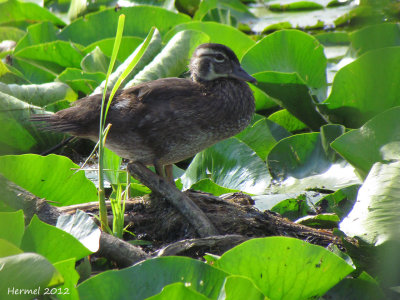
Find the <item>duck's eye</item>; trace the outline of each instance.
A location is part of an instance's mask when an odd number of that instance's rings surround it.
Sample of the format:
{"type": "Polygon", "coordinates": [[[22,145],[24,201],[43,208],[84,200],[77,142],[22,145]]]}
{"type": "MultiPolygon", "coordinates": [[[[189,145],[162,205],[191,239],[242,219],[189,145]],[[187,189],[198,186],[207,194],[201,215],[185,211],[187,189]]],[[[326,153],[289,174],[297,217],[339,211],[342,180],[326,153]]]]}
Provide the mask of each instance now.
{"type": "Polygon", "coordinates": [[[225,61],[225,57],[221,54],[216,54],[214,57],[214,59],[215,61],[220,63],[225,61]]]}

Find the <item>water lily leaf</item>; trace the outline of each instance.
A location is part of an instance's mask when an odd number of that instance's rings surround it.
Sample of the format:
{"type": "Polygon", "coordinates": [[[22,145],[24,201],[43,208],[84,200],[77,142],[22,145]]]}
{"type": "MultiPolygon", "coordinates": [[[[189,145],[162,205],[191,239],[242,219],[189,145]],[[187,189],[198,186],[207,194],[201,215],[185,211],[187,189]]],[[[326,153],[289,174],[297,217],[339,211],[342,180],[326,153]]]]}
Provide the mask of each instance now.
{"type": "Polygon", "coordinates": [[[311,174],[303,178],[289,177],[285,180],[279,182],[279,184],[271,186],[271,191],[275,193],[302,193],[306,190],[311,189],[318,189],[335,191],[355,184],[360,184],[362,182],[355,171],[354,167],[344,161],[330,165],[327,170],[321,173],[311,174]]]}
{"type": "Polygon", "coordinates": [[[39,197],[54,201],[56,206],[68,205],[96,201],[97,199],[97,191],[93,183],[85,177],[84,171],[75,172],[80,167],[73,163],[69,158],[52,154],[44,157],[32,154],[26,154],[24,155],[8,155],[0,157],[0,172],[6,178],[39,197]]]}
{"type": "Polygon", "coordinates": [[[297,73],[304,82],[313,90],[320,100],[325,99],[326,91],[326,67],[327,61],[324,55],[323,48],[315,38],[305,33],[295,30],[282,30],[267,36],[261,40],[254,46],[247,51],[242,60],[242,65],[245,70],[251,74],[267,71],[272,71],[284,73],[297,73]]]}
{"type": "Polygon", "coordinates": [[[194,184],[203,179],[209,178],[214,182],[219,185],[230,189],[239,190],[252,194],[258,194],[263,193],[270,183],[271,179],[267,168],[261,158],[250,148],[247,145],[235,138],[231,138],[220,142],[209,148],[197,154],[187,169],[184,175],[181,177],[184,189],[190,188],[194,184]]]}
{"type": "Polygon", "coordinates": [[[243,55],[247,49],[254,45],[255,43],[250,37],[238,30],[230,26],[213,22],[200,22],[194,22],[186,23],[177,25],[167,33],[163,39],[164,42],[169,40],[178,32],[185,30],[197,30],[202,32],[206,34],[210,37],[210,42],[223,44],[229,47],[233,50],[240,60],[243,55]]]}
{"type": "Polygon", "coordinates": [[[265,161],[269,152],[278,141],[291,135],[291,134],[282,127],[275,123],[265,118],[263,118],[247,128],[236,136],[236,137],[254,150],[261,159],[265,161]]]}
{"type": "Polygon", "coordinates": [[[191,286],[190,288],[212,299],[216,299],[227,275],[225,272],[215,268],[200,261],[184,257],[158,257],[160,258],[150,259],[128,268],[116,271],[106,271],[85,281],[78,286],[79,296],[83,299],[115,298],[122,299],[131,297],[133,293],[137,299],[144,299],[161,292],[164,286],[172,283],[181,282],[191,286]]]}
{"type": "Polygon", "coordinates": [[[254,196],[252,198],[255,202],[255,207],[261,211],[268,210],[272,210],[279,213],[287,213],[291,219],[296,220],[299,216],[306,215],[310,211],[316,211],[312,208],[319,200],[323,198],[323,194],[312,191],[304,191],[307,189],[303,189],[296,192],[282,193],[277,193],[264,195],[254,196]]]}
{"type": "Polygon", "coordinates": [[[79,299],[78,292],[76,286],[79,279],[79,275],[75,268],[76,263],[74,258],[70,258],[63,261],[58,262],[54,263],[54,266],[58,272],[62,275],[64,281],[63,285],[56,287],[60,290],[66,292],[57,295],[58,298],[63,299],[79,299]]]}
{"type": "Polygon", "coordinates": [[[0,212],[0,238],[12,243],[16,246],[20,245],[24,232],[25,228],[24,215],[22,210],[14,212],[0,212]],[[12,230],[9,229],[12,228],[12,230]]]}
{"type": "Polygon", "coordinates": [[[190,17],[182,14],[171,12],[163,8],[151,6],[136,6],[120,8],[117,12],[114,8],[106,9],[98,12],[85,15],[85,18],[79,18],[63,28],[58,37],[63,40],[69,40],[87,46],[99,40],[107,38],[114,38],[117,27],[118,19],[120,14],[126,15],[124,34],[126,36],[135,36],[145,38],[152,27],[154,26],[163,34],[174,26],[181,23],[190,22],[190,17]]]}
{"type": "MultiPolygon", "coordinates": [[[[14,69],[21,73],[26,82],[23,83],[29,83],[40,84],[48,82],[53,82],[57,75],[56,73],[45,66],[40,64],[36,62],[17,57],[13,57],[13,65],[14,69]]],[[[8,83],[21,83],[16,81],[6,81],[2,80],[3,82],[8,83]]]]}
{"type": "Polygon", "coordinates": [[[184,283],[180,282],[177,283],[173,283],[173,284],[166,285],[160,293],[151,297],[147,298],[148,300],[177,299],[187,299],[200,300],[204,300],[211,299],[201,294],[190,288],[186,287],[184,283]]]}
{"type": "MultiPolygon", "coordinates": [[[[398,229],[400,225],[400,209],[398,203],[400,196],[398,185],[400,178],[400,162],[397,160],[382,163],[378,162],[374,164],[358,193],[357,200],[352,210],[344,220],[340,224],[340,229],[350,236],[357,236],[361,238],[366,242],[370,244],[380,245],[388,241],[398,241],[400,237],[398,229]]],[[[398,149],[398,144],[395,148],[398,149]]]]}
{"type": "Polygon", "coordinates": [[[106,75],[100,72],[90,73],[82,71],[84,70],[73,68],[66,68],[57,78],[57,80],[65,83],[69,85],[76,92],[81,92],[87,95],[88,94],[92,93],[95,88],[105,79],[106,75]]]}
{"type": "Polygon", "coordinates": [[[305,82],[299,77],[297,73],[283,73],[267,71],[254,74],[253,75],[257,80],[258,84],[257,86],[268,94],[276,103],[285,108],[293,115],[313,130],[319,130],[321,126],[326,124],[326,122],[321,115],[317,112],[315,103],[311,95],[311,92],[305,82]]]}
{"type": "Polygon", "coordinates": [[[296,223],[311,227],[323,229],[332,229],[337,227],[340,220],[338,216],[336,214],[330,213],[331,214],[328,213],[324,214],[320,214],[312,216],[313,215],[303,217],[297,220],[296,219],[296,223]]]}
{"type": "Polygon", "coordinates": [[[317,10],[322,9],[325,7],[322,5],[314,2],[308,1],[297,1],[299,2],[295,2],[286,4],[275,3],[268,6],[271,11],[277,11],[281,12],[288,11],[294,11],[313,10],[317,10]]]}
{"type": "Polygon", "coordinates": [[[23,289],[30,290],[37,295],[47,287],[56,285],[62,283],[63,279],[61,275],[47,259],[40,255],[35,253],[21,253],[21,254],[0,258],[0,265],[2,266],[2,270],[0,273],[0,295],[5,299],[11,299],[11,297],[15,299],[32,299],[32,294],[26,294],[20,293],[13,295],[9,291],[23,289]]]}
{"type": "Polygon", "coordinates": [[[348,263],[333,253],[320,246],[312,245],[298,239],[285,237],[269,237],[249,240],[230,250],[223,254],[220,259],[215,262],[215,266],[233,275],[238,275],[245,276],[251,279],[264,295],[272,299],[304,299],[317,296],[322,295],[354,270],[348,263]]]}
{"type": "Polygon", "coordinates": [[[350,38],[348,33],[346,32],[335,31],[333,32],[325,32],[317,34],[315,36],[321,44],[323,44],[325,47],[330,46],[345,45],[349,45],[350,43],[350,38]]]}
{"type": "Polygon", "coordinates": [[[201,1],[198,9],[193,17],[193,19],[197,21],[202,20],[206,20],[205,18],[210,11],[222,10],[226,11],[236,19],[240,21],[254,18],[254,15],[249,11],[248,7],[238,0],[218,0],[220,1],[214,0],[201,1]]]}
{"type": "Polygon", "coordinates": [[[0,237],[0,258],[23,253],[23,251],[17,247],[14,243],[7,241],[9,240],[1,239],[0,237]]]}
{"type": "Polygon", "coordinates": [[[57,41],[48,42],[40,44],[29,46],[22,49],[14,54],[17,57],[27,59],[44,61],[57,64],[63,67],[79,67],[83,56],[76,48],[72,43],[64,41],[57,40],[57,41]]]}
{"type": "Polygon", "coordinates": [[[374,280],[365,279],[363,275],[366,272],[363,272],[359,277],[355,278],[345,278],[323,296],[328,297],[332,299],[362,299],[366,300],[383,299],[386,297],[379,286],[378,282],[374,280]]]}
{"type": "Polygon", "coordinates": [[[27,32],[25,36],[18,42],[14,50],[14,54],[18,52],[24,48],[30,46],[44,43],[54,41],[57,39],[57,33],[58,29],[53,23],[49,22],[43,22],[32,25],[27,28],[27,32]]]}
{"type": "Polygon", "coordinates": [[[291,136],[279,141],[270,152],[268,156],[267,162],[272,176],[277,179],[284,179],[290,176],[296,178],[303,178],[317,173],[322,173],[330,167],[331,163],[327,158],[324,150],[322,146],[320,133],[305,133],[291,136]]]}
{"type": "Polygon", "coordinates": [[[105,55],[101,50],[99,47],[95,47],[95,49],[93,50],[84,57],[80,63],[80,67],[86,72],[90,72],[94,73],[96,72],[100,72],[105,74],[107,72],[109,63],[110,62],[110,58],[105,55]]]}
{"type": "Polygon", "coordinates": [[[241,191],[227,188],[220,186],[212,181],[211,179],[207,178],[206,178],[197,182],[189,188],[197,191],[197,190],[205,192],[210,193],[216,196],[219,196],[223,194],[239,192],[241,191]]]}
{"type": "Polygon", "coordinates": [[[224,299],[239,300],[244,299],[261,300],[265,300],[267,299],[262,293],[254,284],[248,277],[232,275],[227,277],[224,284],[223,288],[220,292],[220,299],[224,299]]]}
{"type": "MultiPolygon", "coordinates": [[[[143,42],[143,38],[128,36],[123,36],[121,39],[121,44],[117,56],[117,60],[122,61],[126,60],[133,51],[143,42]]],[[[100,40],[93,43],[86,47],[84,50],[85,53],[89,53],[97,47],[99,47],[102,52],[107,56],[111,57],[114,44],[115,38],[109,38],[100,40]]]]}
{"type": "Polygon", "coordinates": [[[391,23],[376,24],[378,25],[367,26],[357,31],[353,32],[350,36],[351,41],[353,49],[360,55],[366,52],[380,48],[390,47],[395,46],[400,46],[400,29],[399,24],[391,23]]]}
{"type": "Polygon", "coordinates": [[[77,94],[67,85],[63,83],[57,82],[54,82],[37,85],[27,85],[7,84],[0,83],[0,92],[7,94],[27,103],[42,107],[59,101],[64,100],[73,101],[77,99],[77,94]]]}
{"type": "Polygon", "coordinates": [[[203,43],[208,42],[209,38],[206,34],[198,31],[186,30],[177,33],[168,43],[158,55],[154,58],[152,62],[136,75],[132,82],[128,83],[131,85],[135,85],[141,83],[161,78],[179,76],[186,70],[191,55],[197,46],[203,43]]]}
{"type": "Polygon", "coordinates": [[[0,24],[6,24],[8,25],[17,24],[22,27],[25,23],[25,27],[32,24],[32,22],[49,21],[59,26],[64,26],[65,24],[62,20],[57,17],[48,10],[36,4],[29,2],[7,1],[0,3],[0,24]],[[29,22],[26,21],[29,20],[29,22]]]}
{"type": "Polygon", "coordinates": [[[285,109],[283,109],[271,114],[268,118],[269,120],[274,122],[286,129],[289,132],[293,132],[302,130],[308,127],[302,122],[295,117],[289,112],[285,109]]]}
{"type": "Polygon", "coordinates": [[[82,243],[86,248],[93,252],[97,252],[99,248],[100,236],[101,232],[97,225],[90,216],[82,211],[77,210],[75,214],[71,215],[64,214],[60,216],[57,220],[56,228],[57,227],[69,233],[82,243]]]}
{"type": "Polygon", "coordinates": [[[252,84],[249,84],[250,88],[252,89],[253,93],[255,99],[256,111],[264,110],[278,106],[277,105],[277,103],[261,89],[252,84]]]}
{"type": "Polygon", "coordinates": [[[5,40],[11,40],[17,42],[27,33],[25,31],[15,27],[7,26],[1,26],[0,29],[0,40],[4,41],[5,40]]]}
{"type": "Polygon", "coordinates": [[[202,21],[211,21],[222,24],[225,24],[235,28],[238,26],[238,22],[236,18],[235,17],[231,15],[231,10],[227,9],[219,8],[215,8],[210,10],[209,10],[206,15],[202,18],[202,21]]]}
{"type": "Polygon", "coordinates": [[[385,145],[389,145],[392,143],[399,142],[400,138],[398,134],[400,127],[399,117],[400,111],[400,107],[395,107],[384,112],[378,115],[369,121],[359,129],[351,131],[341,136],[330,145],[334,149],[343,157],[356,168],[358,172],[362,177],[366,176],[374,163],[383,161],[385,159],[383,150],[385,145]]]}
{"type": "Polygon", "coordinates": [[[40,221],[38,217],[35,214],[26,229],[21,244],[21,249],[27,252],[34,252],[44,256],[52,263],[59,262],[67,259],[74,258],[76,261],[92,253],[94,253],[84,246],[75,238],[70,234],[56,227],[52,226],[40,221]]]}
{"type": "Polygon", "coordinates": [[[0,81],[7,84],[10,83],[15,83],[22,84],[29,83],[24,77],[22,73],[18,70],[17,69],[10,66],[6,66],[0,59],[0,81]]]}
{"type": "Polygon", "coordinates": [[[340,189],[335,192],[324,197],[319,201],[315,204],[325,211],[334,213],[342,219],[350,212],[354,205],[356,201],[357,194],[361,184],[356,184],[340,189]]]}
{"type": "Polygon", "coordinates": [[[293,221],[298,219],[304,216],[306,216],[311,209],[308,204],[307,202],[307,198],[305,194],[301,194],[296,197],[297,198],[292,198],[286,199],[273,206],[271,209],[271,211],[279,213],[280,215],[293,221]]]}
{"type": "MultiPolygon", "coordinates": [[[[256,15],[259,19],[254,19],[248,22],[249,25],[254,32],[261,33],[273,32],[274,30],[296,28],[304,30],[305,29],[316,29],[331,28],[335,27],[335,22],[339,16],[347,15],[355,6],[354,2],[350,1],[339,7],[327,7],[329,1],[314,0],[313,2],[325,6],[325,9],[306,10],[293,12],[293,11],[282,12],[282,11],[272,13],[266,5],[260,5],[251,9],[251,12],[256,15]]],[[[292,3],[297,1],[286,0],[282,1],[276,0],[278,1],[270,1],[269,4],[279,3],[283,5],[292,3]]]]}
{"type": "Polygon", "coordinates": [[[0,128],[0,154],[22,153],[48,146],[60,141],[63,135],[55,134],[51,134],[42,135],[28,120],[32,113],[43,113],[43,109],[39,107],[27,104],[27,103],[7,94],[0,92],[0,128]]]}
{"type": "Polygon", "coordinates": [[[331,94],[319,107],[320,111],[326,114],[331,122],[342,124],[350,128],[357,128],[374,116],[392,107],[400,105],[400,86],[392,83],[400,81],[400,74],[398,70],[400,67],[400,47],[390,47],[367,52],[367,53],[341,69],[337,73],[334,79],[331,94]],[[379,60],[379,64],[375,63],[379,60]]]}

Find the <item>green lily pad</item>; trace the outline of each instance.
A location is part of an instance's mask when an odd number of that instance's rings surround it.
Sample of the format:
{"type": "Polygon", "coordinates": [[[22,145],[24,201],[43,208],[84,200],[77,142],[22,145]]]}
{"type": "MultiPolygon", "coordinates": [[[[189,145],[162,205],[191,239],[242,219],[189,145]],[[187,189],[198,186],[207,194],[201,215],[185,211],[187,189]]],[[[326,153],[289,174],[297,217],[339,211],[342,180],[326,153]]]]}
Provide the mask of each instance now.
{"type": "Polygon", "coordinates": [[[291,135],[291,134],[282,127],[275,123],[267,119],[263,118],[263,119],[257,121],[252,125],[248,127],[236,136],[236,137],[254,150],[261,159],[265,161],[269,152],[274,146],[278,141],[291,135]]]}
{"type": "Polygon", "coordinates": [[[110,62],[110,58],[105,55],[101,50],[100,48],[96,46],[90,53],[86,54],[83,58],[80,63],[80,67],[81,67],[83,71],[91,73],[100,72],[106,74],[108,69],[108,66],[110,62]]]}
{"type": "Polygon", "coordinates": [[[381,162],[385,159],[383,150],[385,145],[400,141],[398,133],[400,129],[399,115],[400,113],[400,107],[395,107],[384,112],[378,115],[369,121],[359,129],[351,131],[341,136],[334,141],[330,146],[334,149],[343,157],[356,168],[358,172],[362,177],[366,177],[373,164],[377,162],[381,162]]]}
{"type": "Polygon", "coordinates": [[[79,18],[64,28],[59,34],[59,38],[63,40],[69,40],[87,46],[99,40],[107,38],[114,38],[117,27],[118,18],[121,13],[126,16],[124,31],[124,36],[135,36],[145,38],[153,25],[163,34],[170,30],[173,26],[190,21],[190,17],[182,14],[176,14],[160,7],[148,6],[135,6],[133,7],[126,7],[122,8],[117,11],[113,8],[109,8],[95,13],[88,14],[83,18],[79,18]]]}
{"type": "Polygon", "coordinates": [[[231,138],[218,143],[211,147],[197,154],[187,169],[184,175],[181,177],[184,189],[189,188],[194,184],[203,179],[208,178],[220,186],[235,190],[240,190],[252,194],[258,194],[263,193],[270,183],[271,179],[267,167],[260,157],[250,148],[247,145],[235,138],[231,138]]]}
{"type": "Polygon", "coordinates": [[[25,228],[24,215],[22,210],[14,212],[0,212],[0,238],[12,243],[16,246],[20,245],[24,232],[25,228]],[[9,229],[12,228],[12,230],[9,229]]]}
{"type": "Polygon", "coordinates": [[[210,37],[210,42],[223,44],[229,47],[233,50],[240,60],[243,55],[247,49],[254,45],[255,43],[250,37],[238,30],[230,26],[213,22],[198,22],[194,21],[189,23],[180,24],[176,26],[171,30],[167,33],[163,39],[164,42],[169,41],[177,32],[185,30],[195,30],[200,31],[206,34],[210,37]]]}
{"type": "Polygon", "coordinates": [[[184,283],[179,282],[171,284],[167,285],[166,285],[160,293],[151,297],[147,298],[149,300],[156,300],[179,299],[183,299],[200,300],[204,300],[211,299],[197,292],[189,287],[186,287],[184,283]]]}
{"type": "Polygon", "coordinates": [[[40,44],[29,46],[22,49],[14,54],[17,57],[25,59],[36,60],[52,63],[56,64],[63,67],[79,67],[83,56],[76,48],[72,43],[64,41],[57,40],[57,41],[48,42],[40,44]]]}
{"type": "MultiPolygon", "coordinates": [[[[118,61],[123,61],[127,59],[132,52],[143,42],[143,38],[128,36],[122,36],[121,42],[117,57],[118,61]]],[[[107,56],[111,57],[114,44],[115,38],[108,38],[106,39],[100,40],[93,43],[86,47],[84,50],[86,53],[90,52],[98,46],[102,52],[107,56]]]]}
{"type": "Polygon", "coordinates": [[[267,36],[261,40],[254,46],[247,51],[242,60],[242,65],[245,70],[251,74],[267,71],[272,71],[284,73],[297,73],[300,77],[317,96],[320,100],[325,99],[326,89],[326,66],[327,62],[323,52],[323,48],[315,38],[305,33],[295,30],[282,30],[267,36]]]}
{"type": "Polygon", "coordinates": [[[57,78],[57,80],[63,82],[67,84],[76,92],[81,92],[85,94],[91,94],[95,88],[100,85],[103,80],[105,80],[106,75],[100,72],[90,73],[84,71],[80,69],[72,68],[66,68],[57,78]]]}
{"type": "Polygon", "coordinates": [[[89,215],[79,210],[77,210],[75,214],[71,215],[61,215],[57,220],[56,226],[64,231],[69,233],[82,243],[86,248],[93,252],[97,252],[99,248],[100,236],[101,232],[97,225],[89,215]]]}
{"type": "Polygon", "coordinates": [[[32,24],[32,22],[49,21],[59,26],[64,26],[65,23],[45,8],[41,7],[34,3],[29,2],[11,1],[8,1],[0,3],[0,24],[5,24],[9,25],[16,24],[23,28],[28,26],[32,24]],[[29,20],[29,22],[26,21],[29,20]]]}
{"type": "Polygon", "coordinates": [[[128,268],[117,271],[106,271],[85,281],[78,286],[79,296],[83,299],[116,298],[118,299],[131,298],[133,293],[136,299],[144,299],[161,292],[165,285],[181,282],[188,286],[192,289],[210,298],[216,299],[223,284],[227,274],[223,271],[196,260],[184,257],[159,257],[142,262],[128,268]]]}
{"type": "MultiPolygon", "coordinates": [[[[53,145],[61,140],[62,135],[58,134],[42,134],[32,123],[28,121],[32,113],[43,113],[43,109],[39,107],[31,105],[14,97],[4,93],[0,92],[0,106],[1,110],[0,115],[0,152],[2,155],[6,154],[23,153],[36,150],[42,148],[47,148],[51,145],[53,145]]],[[[19,86],[17,90],[21,90],[25,90],[19,86]]],[[[41,88],[37,89],[42,92],[41,88]]]]}
{"type": "Polygon", "coordinates": [[[299,2],[294,2],[286,4],[281,4],[277,3],[269,5],[269,9],[272,11],[302,11],[307,10],[305,11],[322,9],[325,7],[322,5],[314,2],[308,1],[297,1],[299,2]]]}
{"type": "Polygon", "coordinates": [[[278,104],[282,107],[286,108],[291,114],[314,130],[318,130],[321,126],[326,124],[326,122],[322,116],[317,112],[315,103],[310,93],[311,92],[305,82],[295,73],[283,73],[266,71],[254,74],[253,76],[257,79],[258,87],[264,91],[278,104]]]}
{"type": "Polygon", "coordinates": [[[259,300],[268,300],[248,277],[232,275],[227,277],[224,284],[223,288],[220,293],[220,297],[225,295],[225,299],[238,300],[246,299],[259,300]]]}
{"type": "Polygon", "coordinates": [[[21,244],[21,249],[27,252],[34,252],[42,255],[48,259],[51,263],[59,262],[67,259],[74,258],[76,261],[92,253],[94,253],[84,246],[75,238],[70,234],[56,227],[47,224],[39,220],[39,219],[35,214],[26,229],[21,244]]]}
{"type": "MultiPolygon", "coordinates": [[[[400,213],[398,203],[400,196],[398,185],[400,178],[400,162],[398,160],[380,163],[380,162],[375,163],[358,192],[357,200],[352,210],[344,220],[340,224],[340,229],[350,236],[358,236],[366,242],[370,244],[380,245],[388,241],[398,242],[400,238],[399,232],[397,229],[400,224],[400,213]]],[[[398,149],[398,143],[394,146],[398,149]]]]}
{"type": "Polygon", "coordinates": [[[392,83],[400,81],[400,74],[398,70],[400,67],[400,47],[390,47],[367,52],[367,53],[341,69],[337,73],[334,79],[331,94],[319,107],[320,111],[327,115],[331,122],[342,124],[350,128],[355,128],[359,127],[369,119],[378,114],[390,108],[400,105],[400,86],[392,83]]]}
{"type": "Polygon", "coordinates": [[[233,275],[238,275],[245,276],[251,279],[264,295],[272,299],[305,299],[322,295],[354,270],[348,263],[336,255],[322,247],[309,244],[303,241],[297,239],[284,237],[269,237],[267,238],[258,238],[247,241],[223,254],[220,259],[215,262],[215,266],[233,275]]]}
{"type": "Polygon", "coordinates": [[[54,266],[59,273],[63,276],[64,280],[63,285],[57,287],[58,291],[62,292],[56,295],[60,299],[66,299],[71,300],[79,298],[78,292],[76,286],[78,282],[79,278],[79,274],[75,269],[75,265],[76,263],[74,258],[70,258],[72,259],[68,259],[58,262],[54,263],[54,266]]]}
{"type": "Polygon", "coordinates": [[[47,287],[56,285],[62,283],[63,279],[60,274],[48,260],[39,254],[33,253],[22,253],[16,255],[0,258],[0,264],[2,267],[0,274],[0,296],[4,299],[32,299],[32,295],[39,295],[39,291],[43,291],[47,287]],[[32,294],[18,293],[20,289],[31,291],[32,294]]]}
{"type": "Polygon", "coordinates": [[[353,32],[350,36],[353,48],[357,53],[359,55],[369,51],[381,48],[397,46],[400,46],[400,29],[399,24],[391,23],[383,23],[381,24],[373,25],[365,27],[357,31],[353,32]]]}
{"type": "Polygon", "coordinates": [[[56,206],[68,205],[96,201],[97,199],[97,190],[93,183],[85,177],[84,171],[77,171],[80,167],[73,163],[69,158],[52,154],[44,157],[32,154],[24,155],[9,155],[0,157],[0,172],[8,179],[39,197],[54,201],[56,206]]]}
{"type": "Polygon", "coordinates": [[[292,114],[285,109],[283,109],[271,114],[268,118],[268,120],[272,121],[286,129],[289,132],[293,132],[302,130],[308,127],[305,124],[292,115],[292,114]]]}
{"type": "Polygon", "coordinates": [[[325,171],[330,167],[331,163],[327,158],[321,142],[321,137],[319,133],[305,133],[303,134],[298,134],[279,141],[269,153],[267,162],[272,176],[277,179],[281,178],[282,179],[291,176],[297,178],[303,178],[316,173],[321,173],[325,171]]]}
{"type": "Polygon", "coordinates": [[[338,227],[338,224],[340,220],[338,216],[335,214],[317,214],[319,215],[311,216],[306,216],[296,220],[296,223],[311,227],[323,229],[330,229],[338,227]]]}
{"type": "Polygon", "coordinates": [[[63,83],[57,82],[53,82],[37,85],[27,85],[7,84],[0,83],[0,92],[10,95],[18,99],[27,103],[42,107],[59,101],[64,100],[73,101],[77,99],[77,94],[67,85],[63,83]]]}
{"type": "Polygon", "coordinates": [[[55,41],[57,38],[57,33],[58,29],[53,23],[49,22],[42,22],[40,23],[31,25],[27,28],[27,32],[25,36],[18,42],[14,50],[14,54],[26,47],[44,43],[49,42],[55,41]]]}

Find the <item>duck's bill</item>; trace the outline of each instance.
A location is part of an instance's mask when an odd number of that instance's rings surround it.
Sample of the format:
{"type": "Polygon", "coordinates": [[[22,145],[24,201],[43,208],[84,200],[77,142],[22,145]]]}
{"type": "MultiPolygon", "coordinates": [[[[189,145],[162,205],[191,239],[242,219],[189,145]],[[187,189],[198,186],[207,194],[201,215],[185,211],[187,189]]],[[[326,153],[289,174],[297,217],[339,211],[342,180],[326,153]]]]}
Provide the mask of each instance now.
{"type": "Polygon", "coordinates": [[[250,82],[251,83],[257,83],[257,80],[253,77],[248,74],[243,68],[239,67],[230,74],[231,77],[241,80],[250,82]]]}

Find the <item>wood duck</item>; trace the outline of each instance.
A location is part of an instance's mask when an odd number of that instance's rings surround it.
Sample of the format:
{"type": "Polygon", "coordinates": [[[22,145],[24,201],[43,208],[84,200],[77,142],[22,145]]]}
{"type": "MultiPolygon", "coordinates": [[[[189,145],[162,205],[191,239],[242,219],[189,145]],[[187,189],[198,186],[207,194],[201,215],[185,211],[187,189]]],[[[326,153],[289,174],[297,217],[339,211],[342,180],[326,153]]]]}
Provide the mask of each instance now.
{"type": "MultiPolygon", "coordinates": [[[[154,165],[157,173],[170,179],[172,175],[172,164],[181,161],[222,140],[237,134],[250,124],[255,107],[253,94],[246,81],[255,83],[255,79],[242,69],[238,59],[231,49],[221,44],[207,43],[197,47],[191,59],[189,67],[191,75],[191,79],[175,78],[166,78],[140,84],[117,92],[111,104],[106,121],[112,124],[105,145],[121,157],[147,165],[154,165]],[[163,166],[167,166],[164,173],[163,166]]],[[[32,121],[45,121],[47,130],[63,132],[98,142],[99,119],[102,95],[98,94],[79,99],[72,107],[50,114],[32,116],[32,121]]]]}

